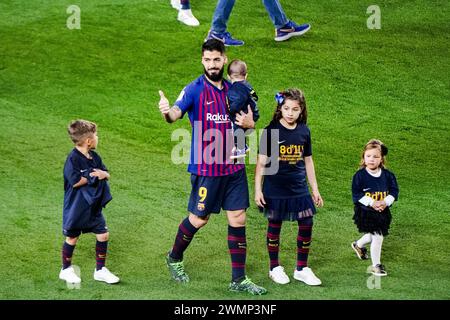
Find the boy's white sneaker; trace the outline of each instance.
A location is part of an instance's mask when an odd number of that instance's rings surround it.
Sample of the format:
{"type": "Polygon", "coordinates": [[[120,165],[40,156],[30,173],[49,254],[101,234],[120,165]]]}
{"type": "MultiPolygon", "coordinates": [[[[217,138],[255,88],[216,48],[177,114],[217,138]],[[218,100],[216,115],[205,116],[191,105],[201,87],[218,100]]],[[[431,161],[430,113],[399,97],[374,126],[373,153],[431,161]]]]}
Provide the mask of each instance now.
{"type": "Polygon", "coordinates": [[[179,0],[171,0],[171,5],[174,9],[179,10],[181,9],[181,1],[179,0]]]}
{"type": "Polygon", "coordinates": [[[285,272],[283,267],[282,266],[278,266],[269,271],[269,276],[275,283],[282,284],[286,284],[290,282],[290,280],[286,273],[285,272]]]}
{"type": "Polygon", "coordinates": [[[182,9],[178,11],[178,21],[179,21],[189,26],[199,26],[200,23],[199,22],[193,15],[191,9],[182,9]]]}
{"type": "Polygon", "coordinates": [[[105,267],[102,268],[102,269],[94,271],[94,279],[98,281],[102,281],[107,283],[110,284],[118,283],[120,280],[118,277],[113,274],[105,267]]]}
{"type": "Polygon", "coordinates": [[[294,278],[307,284],[308,285],[313,286],[317,286],[322,284],[320,283],[322,283],[320,279],[316,277],[312,270],[308,267],[304,267],[301,271],[295,270],[294,273],[294,278]]]}
{"type": "Polygon", "coordinates": [[[59,279],[64,280],[69,283],[78,284],[81,282],[81,278],[76,274],[74,268],[71,266],[65,269],[61,269],[61,270],[59,274],[59,279]]]}

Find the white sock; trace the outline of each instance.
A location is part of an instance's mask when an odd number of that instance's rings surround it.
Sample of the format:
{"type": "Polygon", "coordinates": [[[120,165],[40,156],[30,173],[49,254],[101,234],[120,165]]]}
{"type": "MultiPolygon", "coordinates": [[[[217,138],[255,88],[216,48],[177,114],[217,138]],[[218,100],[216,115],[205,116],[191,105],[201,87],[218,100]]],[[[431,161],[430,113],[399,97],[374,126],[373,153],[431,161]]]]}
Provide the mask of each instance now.
{"type": "Polygon", "coordinates": [[[365,247],[366,244],[371,243],[372,239],[372,237],[371,233],[366,233],[358,240],[357,241],[357,245],[360,249],[361,248],[365,247]]]}
{"type": "Polygon", "coordinates": [[[384,237],[381,235],[376,233],[372,235],[372,239],[370,251],[371,258],[373,266],[377,266],[376,265],[381,263],[380,259],[381,257],[381,250],[384,237]]]}

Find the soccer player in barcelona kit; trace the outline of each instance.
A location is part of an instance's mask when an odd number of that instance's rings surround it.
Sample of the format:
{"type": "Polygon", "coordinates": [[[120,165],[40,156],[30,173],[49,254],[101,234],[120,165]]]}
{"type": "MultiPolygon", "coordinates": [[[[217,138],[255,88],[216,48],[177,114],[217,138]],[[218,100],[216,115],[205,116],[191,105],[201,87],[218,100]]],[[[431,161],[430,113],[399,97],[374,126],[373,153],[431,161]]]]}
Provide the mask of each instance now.
{"type": "MultiPolygon", "coordinates": [[[[219,213],[221,209],[226,210],[228,221],[228,246],[231,257],[232,277],[229,290],[237,292],[246,292],[256,295],[266,294],[266,290],[252,282],[246,275],[245,271],[246,255],[246,235],[245,230],[246,210],[249,206],[249,196],[245,165],[232,163],[229,157],[234,144],[231,123],[227,112],[226,97],[230,83],[223,79],[224,66],[227,62],[224,44],[220,41],[213,39],[205,42],[202,47],[202,63],[204,67],[204,73],[184,88],[174,106],[170,107],[169,102],[161,90],[160,95],[159,109],[166,121],[170,123],[176,121],[181,118],[187,113],[193,129],[190,159],[188,170],[191,174],[192,189],[188,206],[188,216],[181,222],[172,248],[166,257],[166,262],[173,279],[180,282],[188,282],[189,278],[185,270],[183,262],[183,254],[198,230],[207,224],[210,214],[219,213]]],[[[254,123],[251,112],[238,114],[236,121],[242,128],[254,128],[254,123]]]]}

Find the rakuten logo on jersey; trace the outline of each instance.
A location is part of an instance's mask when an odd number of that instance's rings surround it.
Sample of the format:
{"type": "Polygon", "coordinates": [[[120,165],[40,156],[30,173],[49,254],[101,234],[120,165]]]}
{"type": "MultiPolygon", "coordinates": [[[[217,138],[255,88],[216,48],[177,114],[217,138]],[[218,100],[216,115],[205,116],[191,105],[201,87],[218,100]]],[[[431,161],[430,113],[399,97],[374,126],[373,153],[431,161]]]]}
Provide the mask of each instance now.
{"type": "Polygon", "coordinates": [[[219,113],[215,114],[207,113],[206,120],[209,121],[213,121],[216,123],[226,123],[230,121],[229,116],[226,114],[221,114],[219,113]]]}

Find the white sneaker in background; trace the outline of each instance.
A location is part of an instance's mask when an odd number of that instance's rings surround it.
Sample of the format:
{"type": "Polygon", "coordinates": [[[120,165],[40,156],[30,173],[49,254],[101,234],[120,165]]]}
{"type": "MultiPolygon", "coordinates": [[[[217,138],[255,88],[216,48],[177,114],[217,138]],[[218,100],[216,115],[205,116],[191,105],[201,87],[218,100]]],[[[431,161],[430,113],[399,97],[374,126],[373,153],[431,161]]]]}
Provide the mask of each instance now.
{"type": "Polygon", "coordinates": [[[199,22],[193,15],[191,9],[182,9],[178,11],[178,21],[179,21],[189,26],[199,26],[200,23],[199,22]]]}
{"type": "Polygon", "coordinates": [[[290,280],[286,273],[285,272],[283,267],[282,266],[278,266],[269,271],[269,276],[275,283],[282,284],[286,284],[290,282],[290,280]]]}
{"type": "Polygon", "coordinates": [[[105,267],[102,268],[102,269],[94,271],[94,279],[98,281],[102,281],[107,283],[110,284],[118,283],[120,280],[118,277],[113,274],[105,267]]]}
{"type": "Polygon", "coordinates": [[[320,283],[322,283],[320,279],[316,277],[312,270],[308,267],[304,267],[301,271],[295,270],[294,273],[294,278],[307,284],[308,285],[313,286],[317,286],[322,284],[320,283]]]}
{"type": "Polygon", "coordinates": [[[181,9],[181,5],[180,0],[171,0],[170,3],[171,1],[171,5],[174,9],[179,10],[181,9]]]}

